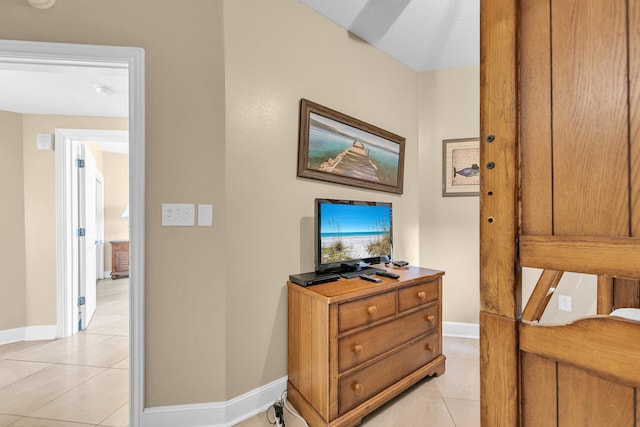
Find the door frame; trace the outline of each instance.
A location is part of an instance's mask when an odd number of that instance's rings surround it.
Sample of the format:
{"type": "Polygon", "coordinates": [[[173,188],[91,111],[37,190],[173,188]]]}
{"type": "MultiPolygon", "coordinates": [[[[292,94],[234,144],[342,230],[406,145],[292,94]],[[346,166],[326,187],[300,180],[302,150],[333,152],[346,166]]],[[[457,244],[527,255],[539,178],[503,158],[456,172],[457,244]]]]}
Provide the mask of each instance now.
{"type": "MultiPolygon", "coordinates": [[[[120,64],[128,68],[129,86],[129,128],[128,132],[130,146],[129,159],[130,237],[129,305],[130,321],[130,335],[129,400],[130,408],[129,419],[131,427],[142,427],[142,415],[144,408],[144,297],[145,271],[145,132],[145,106],[144,49],[140,48],[23,41],[0,40],[0,56],[20,63],[68,65],[88,65],[120,64]]],[[[58,269],[65,267],[58,262],[58,269]]],[[[56,280],[60,280],[59,272],[56,280]]],[[[57,209],[56,215],[60,214],[57,209]]]]}

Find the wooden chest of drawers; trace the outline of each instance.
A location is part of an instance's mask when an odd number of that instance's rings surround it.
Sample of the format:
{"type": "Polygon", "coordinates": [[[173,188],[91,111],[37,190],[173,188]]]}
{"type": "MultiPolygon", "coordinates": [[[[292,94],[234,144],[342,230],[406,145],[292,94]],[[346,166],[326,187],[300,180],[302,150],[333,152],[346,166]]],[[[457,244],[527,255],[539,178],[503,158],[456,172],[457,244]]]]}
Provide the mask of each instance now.
{"type": "Polygon", "coordinates": [[[129,241],[118,240],[110,241],[112,252],[112,259],[111,280],[122,276],[129,276],[129,241]]]}
{"type": "Polygon", "coordinates": [[[382,277],[382,283],[376,284],[356,277],[304,288],[289,281],[288,290],[288,398],[310,426],[356,426],[364,416],[425,377],[445,373],[445,357],[442,353],[441,320],[442,271],[413,267],[392,270],[402,276],[397,280],[382,277]]]}

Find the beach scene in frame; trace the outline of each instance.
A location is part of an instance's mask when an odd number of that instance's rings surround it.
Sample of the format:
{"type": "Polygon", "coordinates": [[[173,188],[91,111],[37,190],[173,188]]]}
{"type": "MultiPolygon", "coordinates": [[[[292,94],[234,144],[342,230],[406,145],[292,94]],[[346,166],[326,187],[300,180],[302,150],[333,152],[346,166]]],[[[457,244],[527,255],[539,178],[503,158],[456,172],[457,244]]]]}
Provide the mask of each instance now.
{"type": "Polygon", "coordinates": [[[298,176],[306,177],[393,192],[402,192],[402,170],[404,150],[404,139],[360,121],[313,103],[310,107],[308,102],[301,106],[301,127],[298,176]]]}

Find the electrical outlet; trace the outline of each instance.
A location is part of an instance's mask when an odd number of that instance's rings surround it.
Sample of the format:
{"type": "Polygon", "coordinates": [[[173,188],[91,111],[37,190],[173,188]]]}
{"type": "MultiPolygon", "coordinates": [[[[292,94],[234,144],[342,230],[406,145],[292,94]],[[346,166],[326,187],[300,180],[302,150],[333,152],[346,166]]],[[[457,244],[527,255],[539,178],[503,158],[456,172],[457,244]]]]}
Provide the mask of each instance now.
{"type": "Polygon", "coordinates": [[[572,312],[572,297],[563,295],[559,295],[558,300],[558,309],[562,311],[571,312],[572,312]]]}

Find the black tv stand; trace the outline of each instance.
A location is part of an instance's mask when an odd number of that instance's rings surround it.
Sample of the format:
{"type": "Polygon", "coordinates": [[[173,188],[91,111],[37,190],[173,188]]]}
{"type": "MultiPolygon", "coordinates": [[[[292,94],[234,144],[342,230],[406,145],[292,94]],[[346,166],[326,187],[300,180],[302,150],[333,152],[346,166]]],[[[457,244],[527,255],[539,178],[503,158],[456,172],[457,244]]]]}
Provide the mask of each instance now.
{"type": "Polygon", "coordinates": [[[370,264],[366,264],[362,265],[359,263],[354,264],[342,263],[338,271],[338,274],[350,272],[354,272],[362,270],[363,267],[367,268],[370,264]]]}

